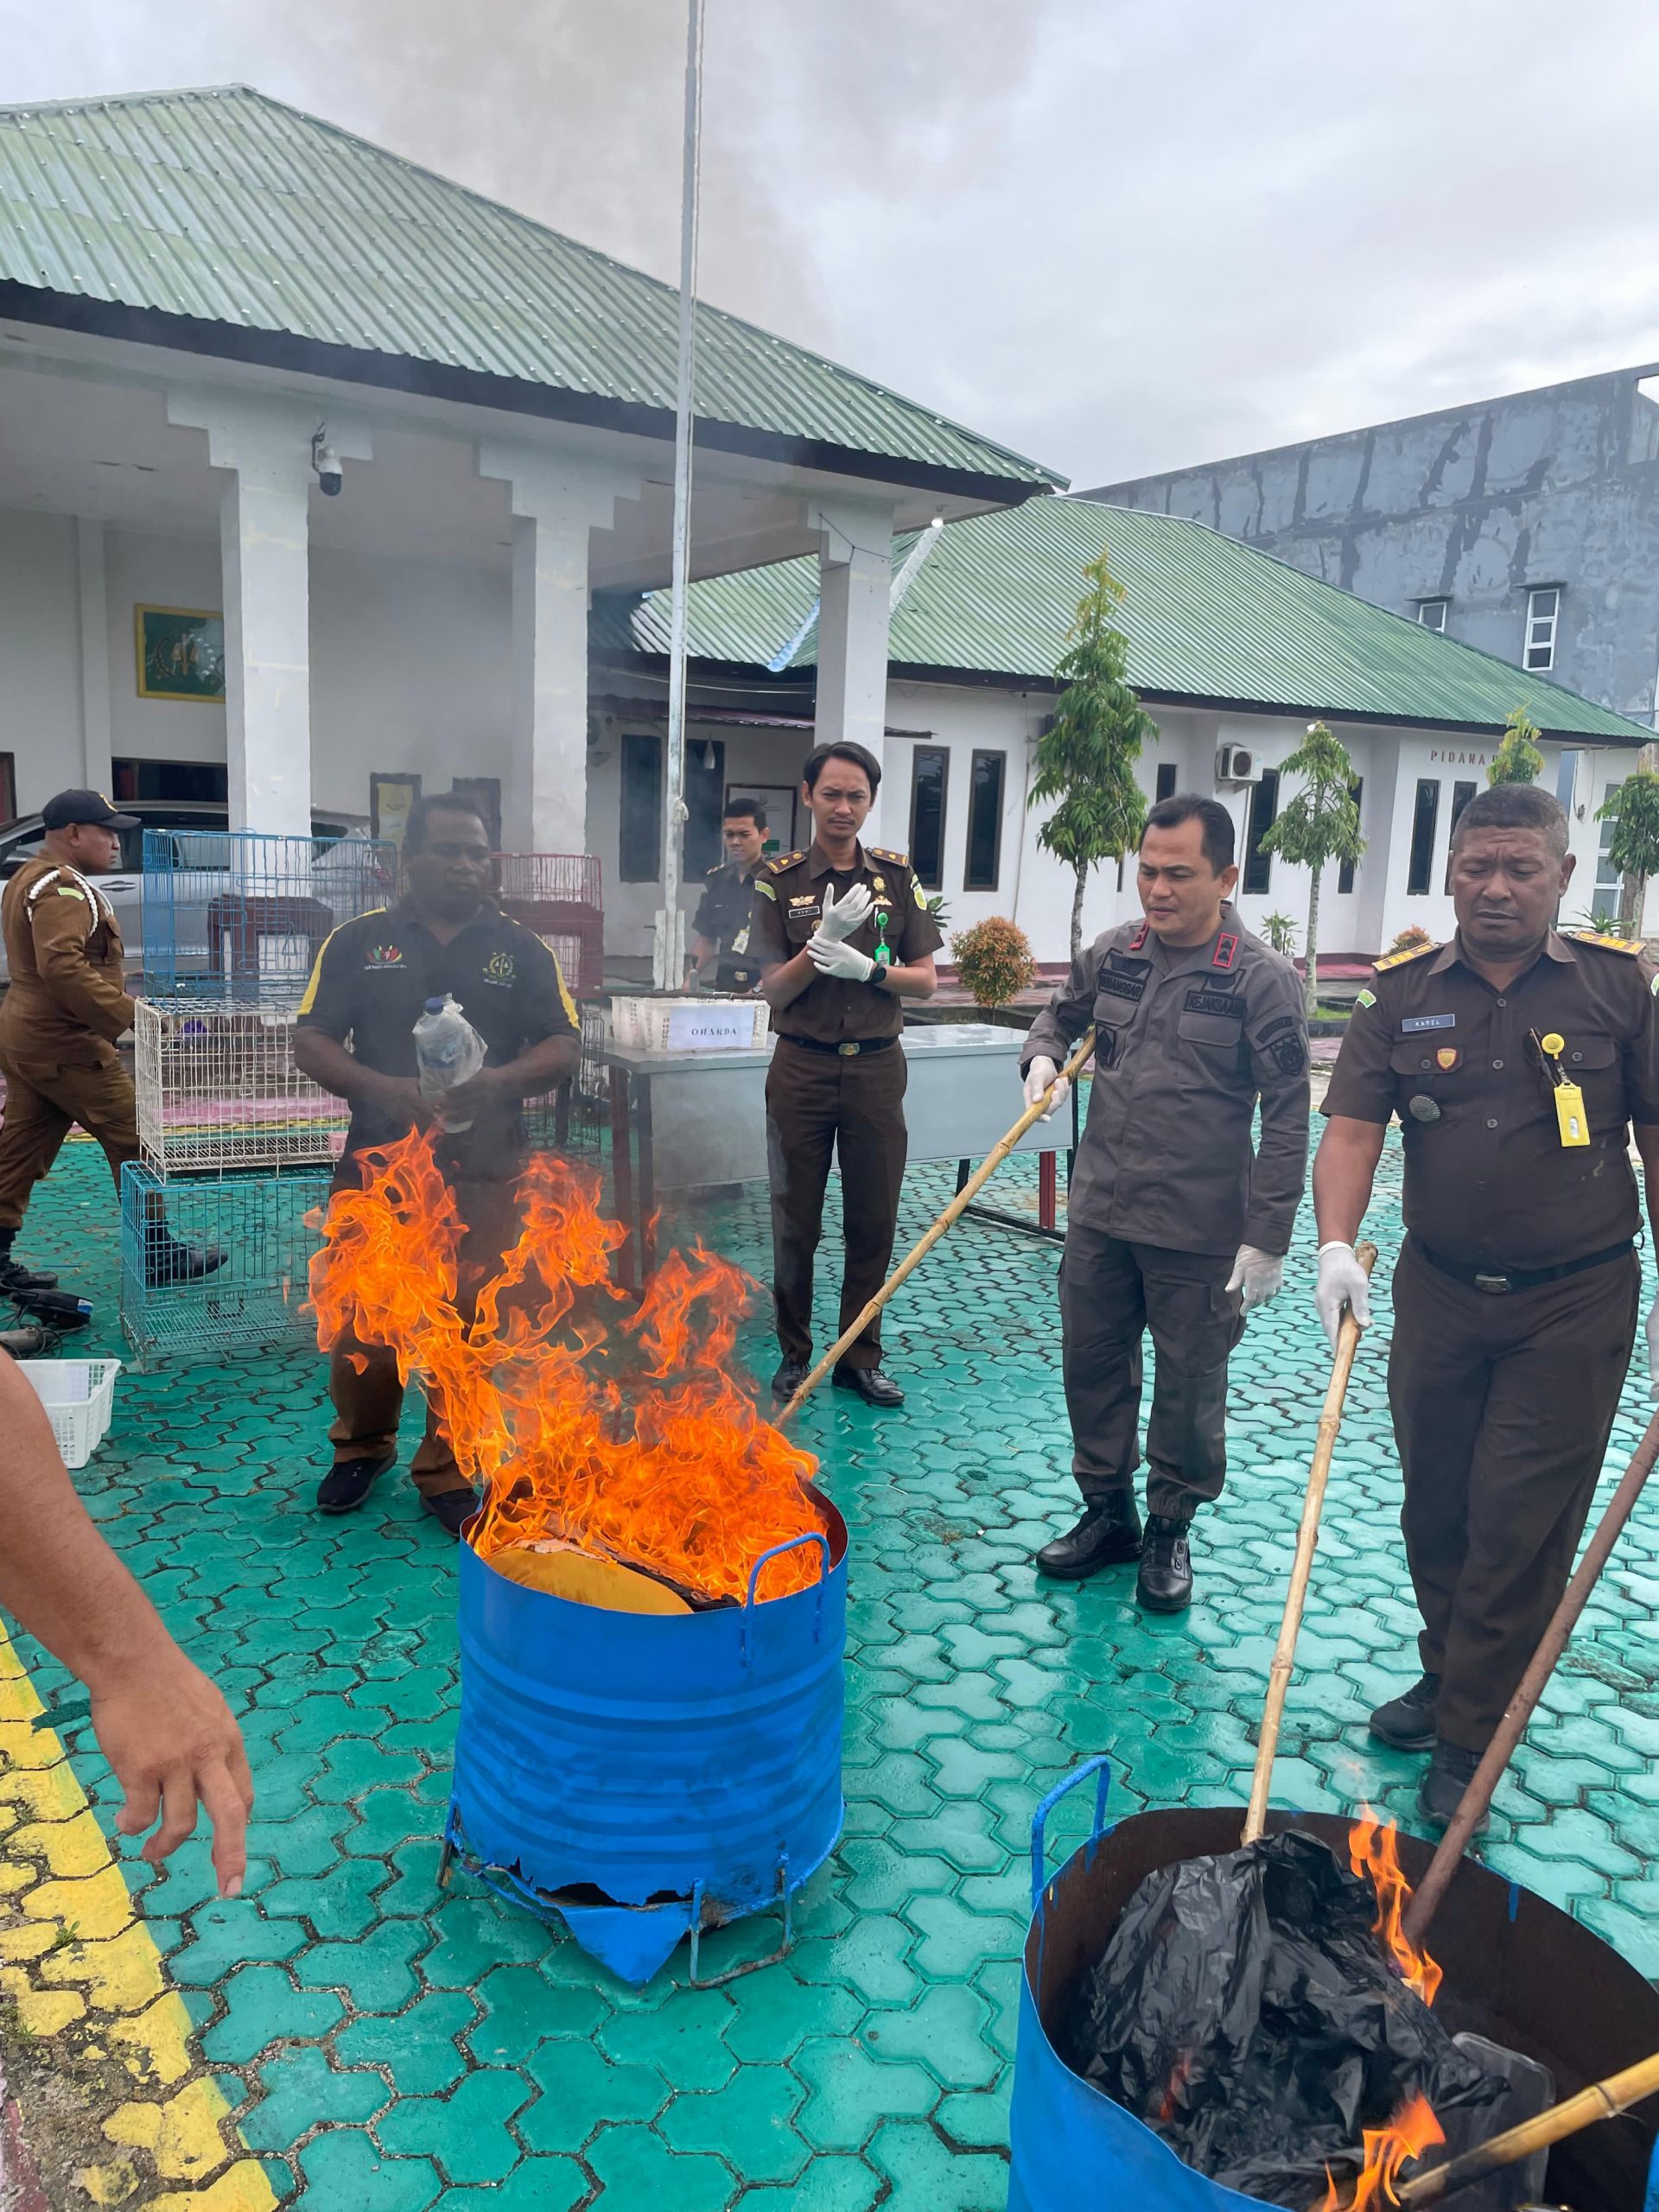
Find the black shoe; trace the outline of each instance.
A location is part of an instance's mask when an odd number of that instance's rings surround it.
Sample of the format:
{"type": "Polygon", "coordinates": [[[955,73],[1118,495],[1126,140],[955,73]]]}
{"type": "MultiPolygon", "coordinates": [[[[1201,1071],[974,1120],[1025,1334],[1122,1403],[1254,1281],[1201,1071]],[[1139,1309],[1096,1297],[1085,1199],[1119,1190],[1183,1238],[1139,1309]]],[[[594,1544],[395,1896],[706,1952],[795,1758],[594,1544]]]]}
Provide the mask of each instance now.
{"type": "MultiPolygon", "coordinates": [[[[1432,1760],[1419,1789],[1418,1808],[1425,1821],[1443,1827],[1451,1821],[1480,1763],[1480,1755],[1439,1739],[1435,1741],[1432,1760]]],[[[1483,1814],[1471,1833],[1471,1837],[1482,1834],[1487,1825],[1487,1815],[1483,1814]]]]}
{"type": "Polygon", "coordinates": [[[890,1409],[901,1406],[906,1399],[901,1388],[878,1365],[866,1368],[837,1367],[833,1376],[835,1387],[855,1391],[868,1404],[875,1408],[890,1409]]]}
{"type": "Polygon", "coordinates": [[[810,1370],[806,1362],[785,1357],[781,1363],[772,1379],[771,1389],[773,1396],[780,1401],[787,1401],[807,1378],[810,1370]]]}
{"type": "Polygon", "coordinates": [[[1370,1716],[1370,1732],[1391,1747],[1408,1751],[1431,1750],[1436,1741],[1435,1711],[1441,1685],[1439,1674],[1426,1673],[1408,1691],[1378,1707],[1370,1716]]]}
{"type": "Polygon", "coordinates": [[[164,1231],[147,1235],[145,1242],[145,1273],[147,1287],[155,1288],[199,1280],[225,1266],[228,1255],[215,1247],[193,1248],[181,1243],[164,1231]]]}
{"type": "Polygon", "coordinates": [[[60,1281],[56,1274],[39,1272],[28,1268],[7,1256],[0,1261],[0,1294],[17,1294],[54,1288],[60,1281]]]}
{"type": "Polygon", "coordinates": [[[1144,1611],[1173,1614],[1185,1609],[1191,1603],[1193,1586],[1187,1523],[1154,1513],[1148,1516],[1136,1587],[1136,1601],[1144,1611]]]}
{"type": "Polygon", "coordinates": [[[364,1503],[375,1481],[395,1464],[397,1455],[393,1452],[379,1458],[360,1458],[336,1462],[321,1481],[316,1495],[316,1505],[324,1514],[339,1515],[355,1510],[364,1503]]]}
{"type": "Polygon", "coordinates": [[[450,1535],[459,1537],[464,1524],[478,1510],[479,1501],[475,1493],[469,1488],[432,1496],[423,1496],[423,1503],[426,1511],[432,1515],[450,1535]]]}
{"type": "Polygon", "coordinates": [[[1107,1567],[1135,1563],[1141,1554],[1141,1525],[1135,1497],[1127,1491],[1089,1505],[1073,1529],[1043,1547],[1034,1554],[1033,1564],[1039,1573],[1058,1580],[1082,1580],[1107,1567]]]}

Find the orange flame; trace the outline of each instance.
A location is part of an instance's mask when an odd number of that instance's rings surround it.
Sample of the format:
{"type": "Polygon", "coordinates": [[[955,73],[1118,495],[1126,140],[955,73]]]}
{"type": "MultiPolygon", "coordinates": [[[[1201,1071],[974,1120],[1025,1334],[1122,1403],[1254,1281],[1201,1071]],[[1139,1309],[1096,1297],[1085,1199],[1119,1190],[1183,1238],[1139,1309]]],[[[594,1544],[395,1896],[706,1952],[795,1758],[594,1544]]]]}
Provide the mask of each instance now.
{"type": "Polygon", "coordinates": [[[1378,1910],[1373,1930],[1387,1947],[1405,1983],[1428,2005],[1432,2005],[1442,1981],[1442,1969],[1427,1953],[1414,1946],[1402,1932],[1402,1916],[1413,1893],[1402,1873],[1397,1853],[1397,1830],[1368,1810],[1351,1828],[1348,1840],[1352,1872],[1370,1881],[1377,1897],[1378,1910]]]}
{"type": "Polygon", "coordinates": [[[1351,2196],[1344,2197],[1326,2168],[1327,2192],[1314,2212],[1377,2212],[1378,2208],[1398,2205],[1401,2201],[1394,2185],[1402,2167],[1429,2147],[1445,2142],[1445,2135],[1428,2102],[1420,2094],[1401,2108],[1389,2127],[1363,2131],[1364,2162],[1351,2196]]]}
{"type": "MultiPolygon", "coordinates": [[[[537,1154],[517,1190],[522,1232],[498,1274],[478,1288],[470,1325],[457,1306],[462,1223],[427,1137],[417,1134],[364,1155],[365,1185],[335,1195],[309,1274],[322,1349],[350,1338],[392,1348],[403,1376],[420,1376],[433,1395],[462,1471],[484,1486],[483,1510],[471,1539],[484,1558],[508,1546],[548,1540],[638,1566],[709,1597],[744,1599],[753,1560],[772,1546],[823,1525],[804,1489],[817,1463],[761,1417],[728,1372],[749,1279],[703,1249],[667,1257],[619,1338],[594,1309],[623,1295],[610,1282],[610,1256],[626,1232],[599,1211],[599,1177],[550,1154],[537,1154]],[[631,1337],[644,1354],[645,1378],[626,1387],[611,1371],[627,1353],[631,1337]]],[[[803,1547],[767,1567],[762,1594],[775,1598],[810,1586],[820,1572],[816,1547],[803,1547]]]]}

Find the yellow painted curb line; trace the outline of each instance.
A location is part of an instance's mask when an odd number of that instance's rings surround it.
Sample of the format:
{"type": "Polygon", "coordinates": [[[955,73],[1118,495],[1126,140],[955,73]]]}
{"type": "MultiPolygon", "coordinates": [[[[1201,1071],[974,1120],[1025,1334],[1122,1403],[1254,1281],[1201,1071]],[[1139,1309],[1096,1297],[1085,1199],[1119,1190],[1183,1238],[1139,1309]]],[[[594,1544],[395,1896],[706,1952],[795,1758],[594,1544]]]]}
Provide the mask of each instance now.
{"type": "Polygon", "coordinates": [[[192,2023],[54,1732],[34,1724],[45,1710],[5,1630],[0,1628],[0,1989],[23,2037],[64,2039],[65,2076],[93,2087],[93,2113],[111,2146],[111,2156],[76,2171],[75,2181],[93,2206],[143,2205],[149,2212],[274,2212],[277,2201],[197,2050],[192,2023]],[[122,2076],[130,2094],[110,2094],[109,2075],[122,2076]]]}

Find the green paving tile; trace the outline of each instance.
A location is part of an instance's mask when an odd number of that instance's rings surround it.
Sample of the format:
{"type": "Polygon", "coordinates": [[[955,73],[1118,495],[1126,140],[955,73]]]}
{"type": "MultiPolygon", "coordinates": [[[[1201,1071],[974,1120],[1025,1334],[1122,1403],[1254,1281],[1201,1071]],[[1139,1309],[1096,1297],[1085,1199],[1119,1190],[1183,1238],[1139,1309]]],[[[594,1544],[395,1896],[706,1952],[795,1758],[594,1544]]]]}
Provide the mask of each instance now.
{"type": "Polygon", "coordinates": [[[276,1966],[251,1966],[232,1974],[222,1984],[226,2016],[205,2032],[203,2053],[213,2063],[240,2064],[255,2058],[277,2038],[321,2038],[340,2020],[345,2010],[341,1999],[333,1992],[297,1992],[287,1973],[276,1966]]]}
{"type": "Polygon", "coordinates": [[[611,2065],[593,2044],[574,2040],[549,2045],[538,2056],[533,2072],[542,2094],[520,2120],[518,2131],[526,2145],[537,2152],[580,2152],[601,2127],[631,2121],[648,2122],[658,2113],[670,2097],[670,2084],[653,2068],[611,2065]]]}
{"type": "Polygon", "coordinates": [[[499,2182],[512,2171],[521,2153],[506,2125],[534,2094],[523,2076],[514,2071],[490,2069],[469,2073],[448,2098],[403,2096],[380,2120],[378,2134],[391,2152],[433,2157],[453,2183],[499,2182]]]}
{"type": "Polygon", "coordinates": [[[938,2097],[938,2087],[923,2069],[912,2063],[886,2062],[874,2056],[871,2049],[855,2039],[813,2040],[802,2046],[792,2069],[809,2086],[810,2094],[796,2117],[796,2127],[816,2146],[822,2149],[860,2149],[879,2120],[897,2115],[921,2117],[931,2110],[938,2097]]]}
{"type": "Polygon", "coordinates": [[[370,2121],[387,2103],[391,2094],[378,2076],[365,2070],[336,2071],[320,2050],[302,2048],[266,2061],[259,2071],[264,2099],[243,2117],[244,2133],[255,2151],[283,2152],[289,2147],[299,2136],[318,2126],[370,2121]]]}
{"type": "Polygon", "coordinates": [[[672,2152],[656,2133],[640,2126],[613,2126],[607,2129],[587,2158],[604,2192],[600,2202],[613,2202],[618,2208],[673,2207],[675,2212],[719,2212],[730,2202],[734,2184],[731,2170],[715,2156],[672,2152]]]}
{"type": "Polygon", "coordinates": [[[658,2132],[674,2151],[717,2152],[732,2166],[741,2183],[793,2179],[806,2164],[811,2152],[790,2124],[792,2112],[804,2096],[802,2086],[785,2069],[772,2068],[745,2067],[739,2069],[724,2088],[712,2093],[677,2094],[658,2121],[658,2132]]]}
{"type": "Polygon", "coordinates": [[[590,2183],[581,2166],[573,2159],[548,2157],[526,2157],[504,2182],[476,2189],[450,2189],[442,2196],[443,2212],[573,2212],[591,2196],[590,2183]]]}
{"type": "Polygon", "coordinates": [[[469,2060],[459,2040],[476,2018],[477,2008],[470,1995],[457,1992],[429,1993],[397,2016],[362,2015],[334,2038],[332,2049],[340,2065],[380,2067],[390,2075],[398,2098],[426,2096],[443,2093],[468,2070],[469,2060]]]}
{"type": "Polygon", "coordinates": [[[733,2017],[731,2000],[722,1990],[686,1990],[649,2011],[626,2012],[610,2018],[599,2031],[597,2040],[606,2056],[620,2066],[654,2067],[677,2089],[716,2089],[731,2077],[736,2064],[722,2037],[733,2017]]]}
{"type": "Polygon", "coordinates": [[[420,2212],[441,2201],[451,2205],[454,2199],[444,2192],[435,2168],[425,2159],[388,2157],[378,2150],[366,2134],[354,2129],[333,2129],[317,2137],[299,2155],[308,2199],[321,2205],[375,2207],[375,2212],[420,2212]]]}

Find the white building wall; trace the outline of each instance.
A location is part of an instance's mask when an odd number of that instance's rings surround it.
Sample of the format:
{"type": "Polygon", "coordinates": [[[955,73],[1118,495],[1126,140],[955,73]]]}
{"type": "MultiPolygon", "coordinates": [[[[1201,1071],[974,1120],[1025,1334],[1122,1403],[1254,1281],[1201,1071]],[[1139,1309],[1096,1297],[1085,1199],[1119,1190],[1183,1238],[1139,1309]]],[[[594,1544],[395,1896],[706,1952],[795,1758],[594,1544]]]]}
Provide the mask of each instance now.
{"type": "Polygon", "coordinates": [[[14,755],[19,808],[32,812],[56,791],[79,781],[84,771],[80,698],[80,651],[75,525],[72,518],[0,510],[0,748],[14,755]]]}

